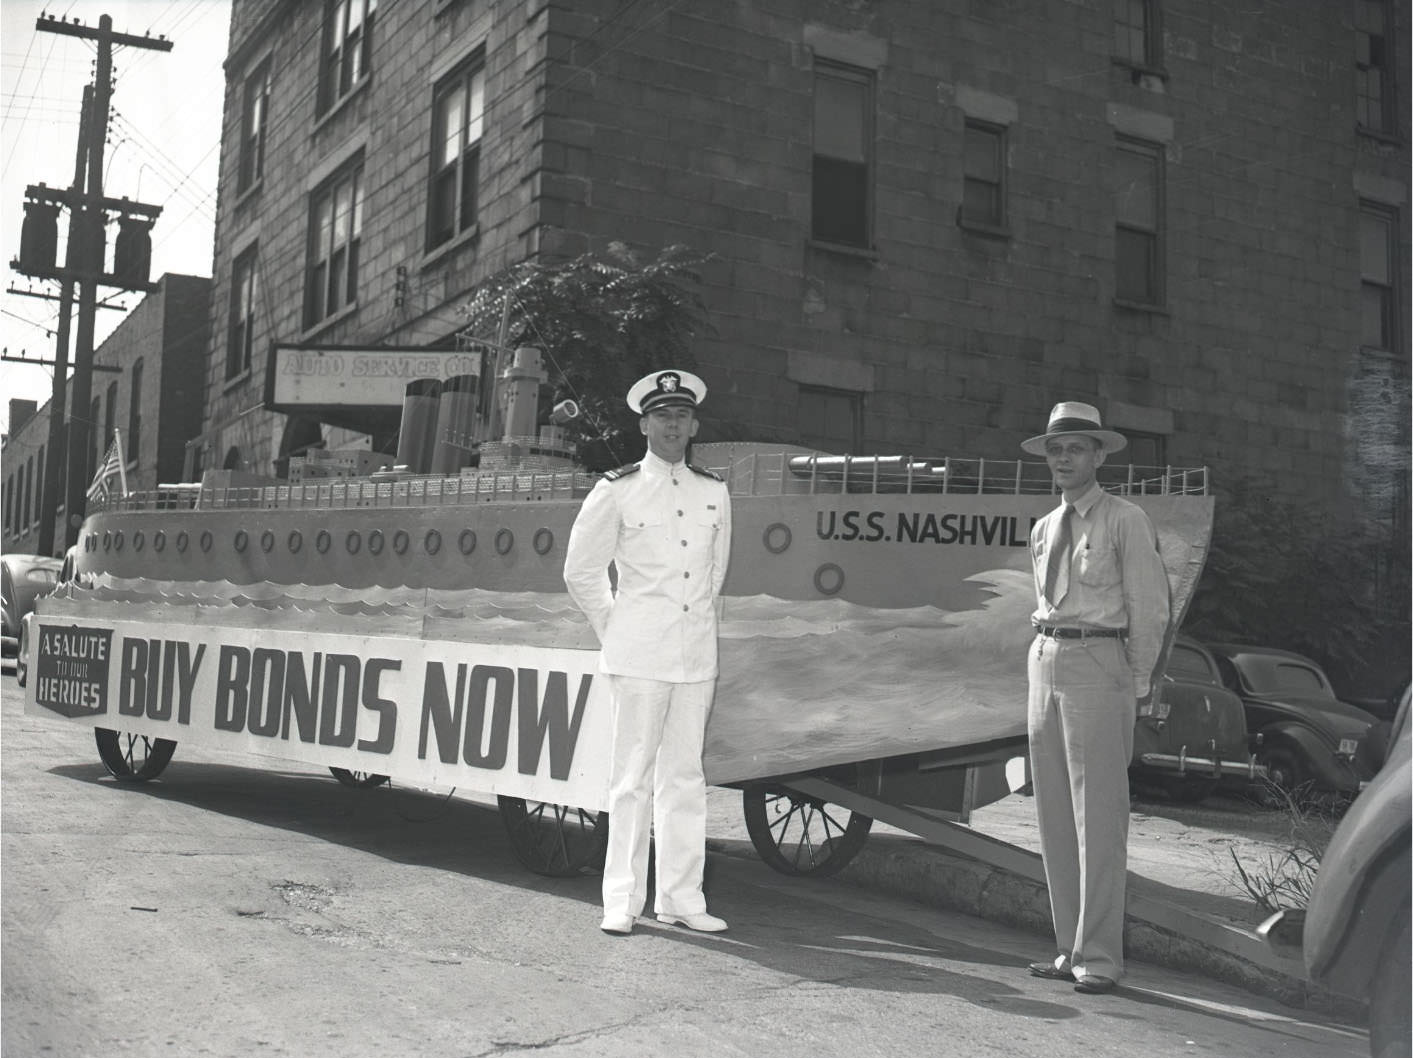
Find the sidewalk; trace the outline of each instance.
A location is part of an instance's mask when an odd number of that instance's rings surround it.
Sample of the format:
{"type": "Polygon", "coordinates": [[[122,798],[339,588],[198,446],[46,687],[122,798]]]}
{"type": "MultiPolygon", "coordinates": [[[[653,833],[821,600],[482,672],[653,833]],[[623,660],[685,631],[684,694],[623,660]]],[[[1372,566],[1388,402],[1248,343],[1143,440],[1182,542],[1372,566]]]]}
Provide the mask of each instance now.
{"type": "MultiPolygon", "coordinates": [[[[1248,871],[1261,869],[1285,851],[1286,822],[1280,815],[1219,799],[1213,808],[1165,805],[1157,801],[1136,800],[1130,826],[1126,951],[1130,958],[1207,976],[1292,1005],[1362,1020],[1361,1003],[1310,985],[1299,962],[1276,955],[1253,932],[1265,915],[1239,883],[1233,851],[1248,871]]],[[[1013,794],[974,813],[967,828],[940,824],[950,848],[931,843],[911,832],[876,821],[865,848],[837,876],[840,880],[1034,932],[1037,958],[1049,956],[1053,937],[1031,797],[1013,794]]],[[[735,791],[713,790],[709,830],[715,852],[754,857],[735,791]]]]}

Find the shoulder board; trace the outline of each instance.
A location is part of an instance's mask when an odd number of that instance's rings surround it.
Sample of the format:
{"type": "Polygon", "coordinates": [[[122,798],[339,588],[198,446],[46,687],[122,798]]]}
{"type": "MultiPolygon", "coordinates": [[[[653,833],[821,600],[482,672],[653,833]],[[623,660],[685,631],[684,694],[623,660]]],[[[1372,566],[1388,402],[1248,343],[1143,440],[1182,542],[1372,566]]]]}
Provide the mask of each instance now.
{"type": "Polygon", "coordinates": [[[612,470],[606,471],[603,475],[604,480],[614,481],[637,472],[640,470],[640,464],[635,463],[626,465],[612,470]]]}
{"type": "Polygon", "coordinates": [[[697,474],[718,482],[724,481],[722,477],[713,471],[688,464],[688,468],[693,472],[697,474]]]}

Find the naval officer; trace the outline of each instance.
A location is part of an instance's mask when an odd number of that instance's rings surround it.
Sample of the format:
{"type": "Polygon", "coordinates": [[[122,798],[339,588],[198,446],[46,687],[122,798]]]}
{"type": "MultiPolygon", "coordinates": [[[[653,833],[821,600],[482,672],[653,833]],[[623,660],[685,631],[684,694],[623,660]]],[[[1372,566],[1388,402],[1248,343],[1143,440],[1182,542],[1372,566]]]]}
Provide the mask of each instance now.
{"type": "Polygon", "coordinates": [[[602,886],[604,932],[628,935],[645,908],[649,843],[655,832],[655,912],[659,921],[707,932],[725,931],[728,923],[708,913],[704,895],[706,789],[702,761],[704,732],[717,677],[717,598],[725,578],[730,545],[731,513],[728,489],[719,476],[686,463],[686,451],[699,426],[696,412],[707,392],[702,379],[685,371],[661,370],[632,385],[626,401],[638,415],[648,450],[641,461],[608,473],[593,487],[572,527],[563,573],[570,596],[588,619],[601,644],[600,669],[610,680],[613,731],[609,781],[609,832],[602,886]],[[616,594],[609,576],[610,562],[616,567],[616,594]]]}
{"type": "Polygon", "coordinates": [[[1044,457],[1064,501],[1033,526],[1030,538],[1037,606],[1031,618],[1037,634],[1029,656],[1028,734],[1037,823],[1057,945],[1054,960],[1030,964],[1033,975],[1074,982],[1075,991],[1100,995],[1113,990],[1122,975],[1129,795],[1127,776],[1138,705],[1149,699],[1170,616],[1169,588],[1153,525],[1140,507],[1099,487],[1095,475],[1108,454],[1126,447],[1125,437],[1102,427],[1098,409],[1086,403],[1062,402],[1053,407],[1045,433],[1022,442],[1023,451],[1044,457]]]}

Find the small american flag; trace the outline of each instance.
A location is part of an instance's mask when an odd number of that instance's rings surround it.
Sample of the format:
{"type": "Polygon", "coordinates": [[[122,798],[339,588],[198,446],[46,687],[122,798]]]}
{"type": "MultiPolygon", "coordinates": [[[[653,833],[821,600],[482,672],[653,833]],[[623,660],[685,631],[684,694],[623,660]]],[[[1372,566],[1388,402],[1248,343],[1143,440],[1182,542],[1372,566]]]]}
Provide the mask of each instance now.
{"type": "Polygon", "coordinates": [[[114,429],[112,441],[102,462],[99,466],[94,478],[87,491],[88,500],[93,503],[101,499],[106,500],[114,493],[113,484],[116,477],[119,496],[126,496],[128,491],[126,482],[124,461],[119,430],[114,429]]]}

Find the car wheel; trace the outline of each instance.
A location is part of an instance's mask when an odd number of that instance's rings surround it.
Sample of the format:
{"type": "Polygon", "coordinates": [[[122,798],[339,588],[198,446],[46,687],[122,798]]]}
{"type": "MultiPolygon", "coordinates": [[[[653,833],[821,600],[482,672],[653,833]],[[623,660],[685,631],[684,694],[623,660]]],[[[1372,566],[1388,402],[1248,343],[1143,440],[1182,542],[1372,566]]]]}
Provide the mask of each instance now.
{"type": "Polygon", "coordinates": [[[1373,981],[1370,1002],[1370,1049],[1372,1058],[1405,1058],[1413,1048],[1410,1026],[1413,1016],[1410,987],[1410,910],[1406,904],[1390,932],[1390,938],[1381,955],[1373,981]]]}
{"type": "Polygon", "coordinates": [[[1277,746],[1266,749],[1257,755],[1257,763],[1266,767],[1267,773],[1260,787],[1260,799],[1263,806],[1275,808],[1282,807],[1293,801],[1298,803],[1303,793],[1307,780],[1306,768],[1296,755],[1288,748],[1277,746]]]}

